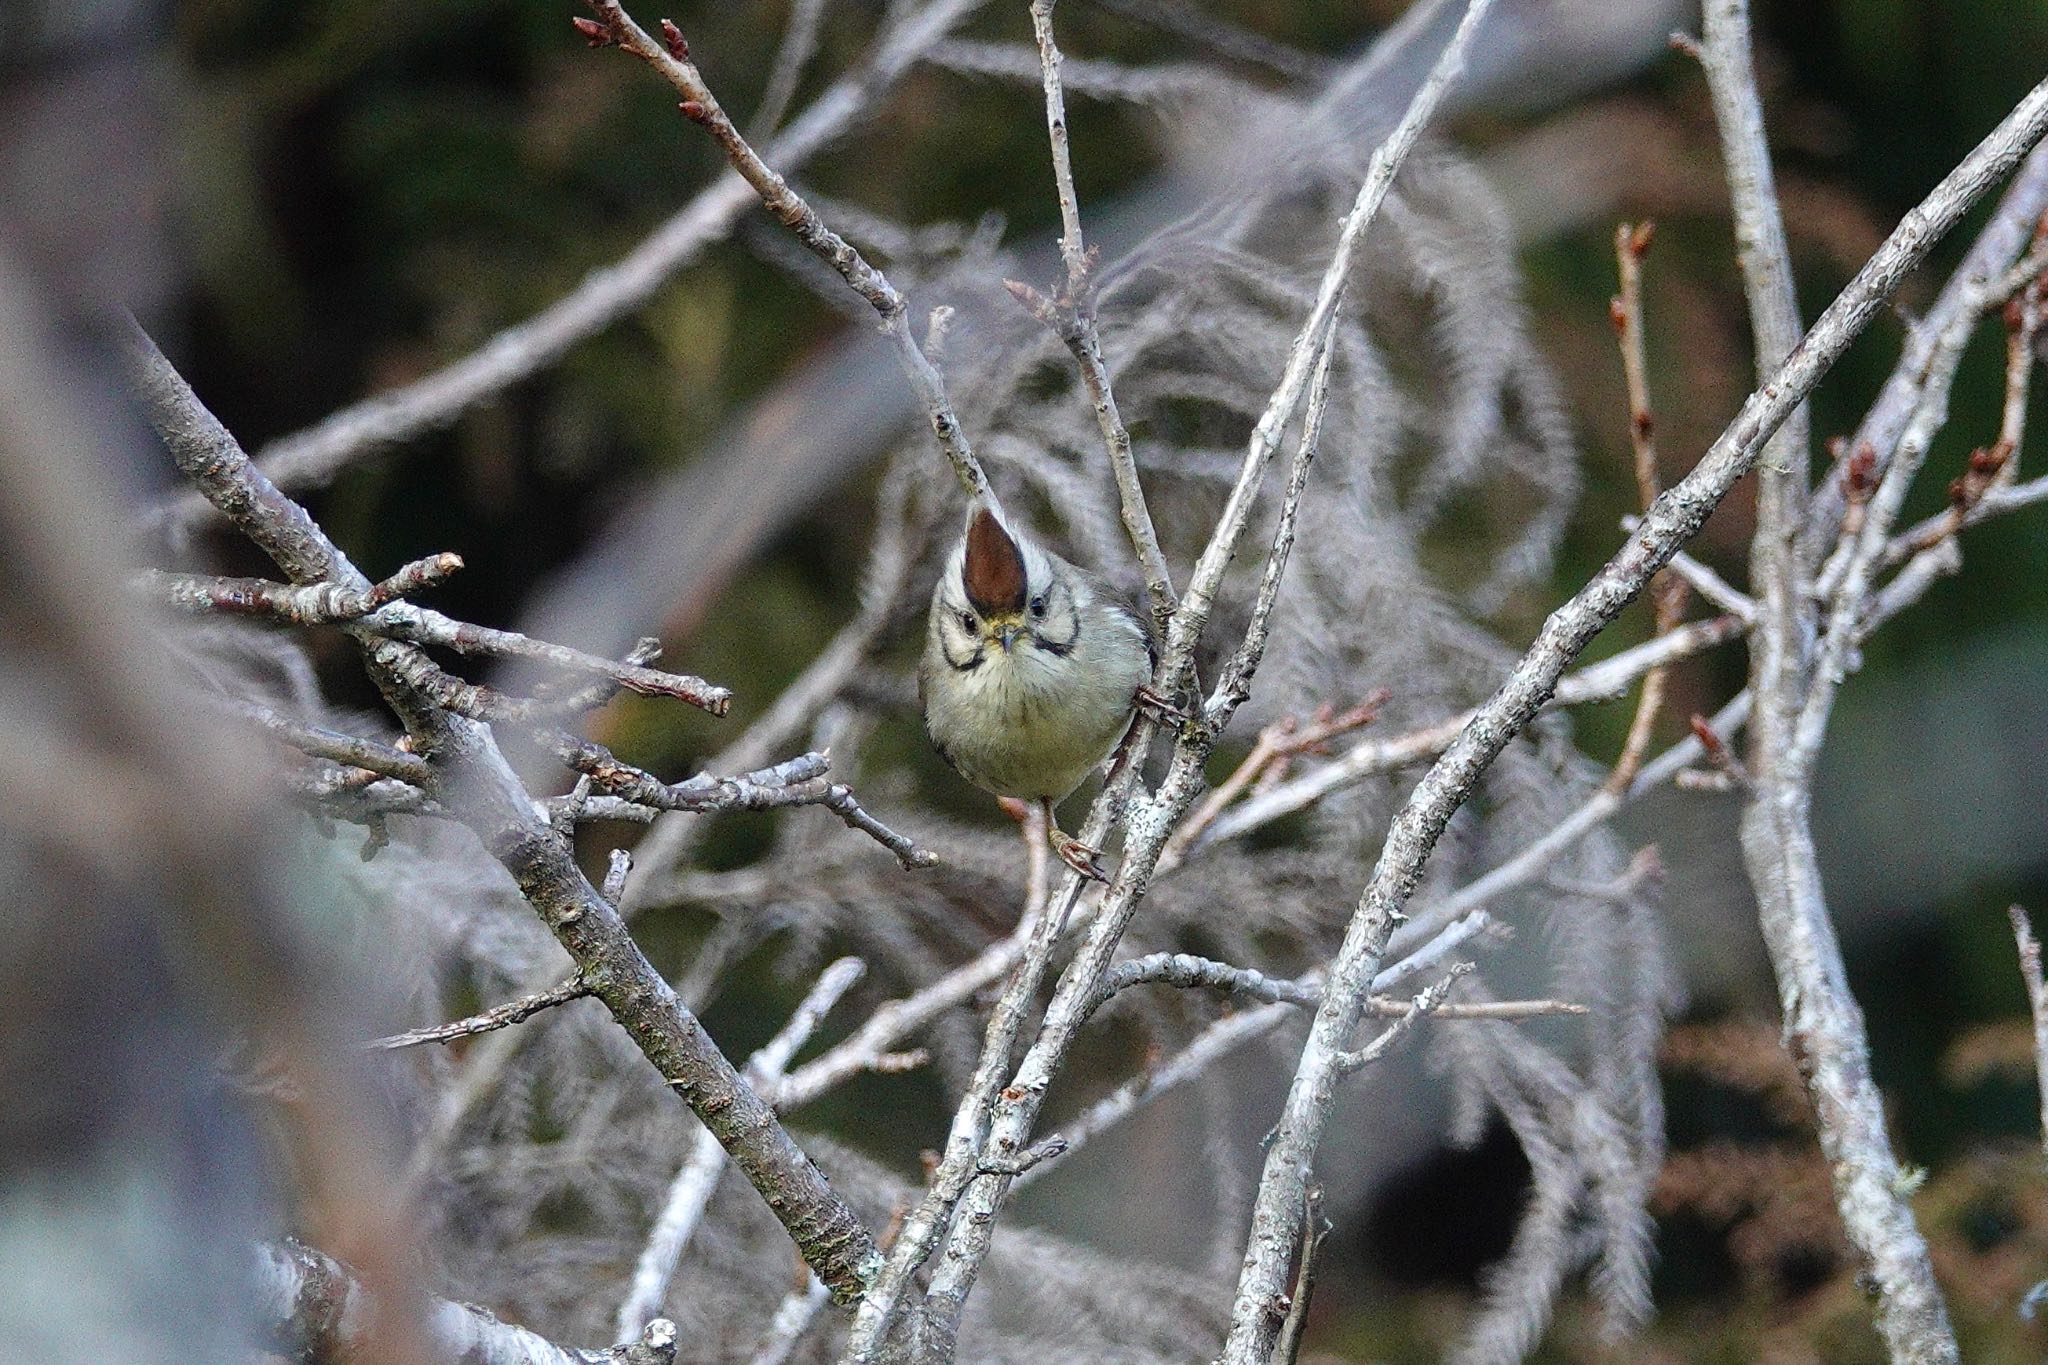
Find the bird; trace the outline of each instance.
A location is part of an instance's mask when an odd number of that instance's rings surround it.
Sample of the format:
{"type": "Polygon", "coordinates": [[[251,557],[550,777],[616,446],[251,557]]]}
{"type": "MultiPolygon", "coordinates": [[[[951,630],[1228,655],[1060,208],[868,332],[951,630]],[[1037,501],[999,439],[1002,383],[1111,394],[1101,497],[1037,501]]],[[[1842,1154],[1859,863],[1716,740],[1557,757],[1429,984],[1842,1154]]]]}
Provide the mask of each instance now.
{"type": "Polygon", "coordinates": [[[1101,576],[1067,561],[1012,528],[990,499],[976,498],[932,593],[918,692],[927,734],[941,757],[970,784],[995,795],[1035,803],[1044,814],[1049,841],[1066,864],[1091,879],[1108,880],[1096,861],[1099,851],[1060,830],[1054,808],[1109,756],[1128,731],[1136,708],[1146,703],[1157,651],[1150,630],[1131,598],[1101,576]]]}

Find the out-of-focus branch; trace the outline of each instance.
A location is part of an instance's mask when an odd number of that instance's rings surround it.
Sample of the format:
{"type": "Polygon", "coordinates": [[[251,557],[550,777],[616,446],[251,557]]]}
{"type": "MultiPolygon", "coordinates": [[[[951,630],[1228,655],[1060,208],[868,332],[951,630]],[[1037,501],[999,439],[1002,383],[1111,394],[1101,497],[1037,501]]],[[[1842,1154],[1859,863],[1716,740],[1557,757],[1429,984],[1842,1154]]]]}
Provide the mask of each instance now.
{"type": "Polygon", "coordinates": [[[905,298],[859,251],[825,224],[813,208],[760,156],[730,119],[689,57],[689,45],[672,23],[663,20],[664,43],[658,44],[629,17],[617,0],[589,0],[597,21],[579,21],[579,28],[596,43],[616,45],[647,63],[679,93],[683,114],[707,129],[735,170],[776,218],[871,305],[896,347],[900,361],[937,440],[968,496],[993,502],[994,497],[937,370],[910,329],[905,298]]]}
{"type": "Polygon", "coordinates": [[[2033,1027],[2035,1056],[2044,1148],[2048,1148],[2048,979],[2044,979],[2041,945],[2032,930],[2023,907],[2012,905],[2008,912],[2015,936],[2020,969],[2026,990],[2033,1027]]]}
{"type": "Polygon", "coordinates": [[[1869,321],[1904,276],[1977,198],[2020,160],[2048,129],[2048,83],[2036,88],[1893,232],[1766,384],[1755,393],[1687,477],[1659,497],[1630,541],[1578,594],[1554,612],[1506,681],[1427,774],[1393,821],[1370,883],[1346,932],[1266,1160],[1224,1357],[1225,1365],[1264,1365],[1279,1324],[1305,1173],[1311,1168],[1331,1102],[1335,1058],[1348,1044],[1370,983],[1426,861],[1451,817],[1495,757],[1548,700],[1570,660],[1635,596],[1754,463],[1764,444],[1869,321]]]}
{"type": "MultiPolygon", "coordinates": [[[[378,1313],[366,1290],[343,1264],[299,1242],[262,1245],[257,1250],[257,1290],[261,1325],[291,1359],[324,1361],[354,1359],[377,1343],[363,1332],[378,1313]]],[[[664,1318],[649,1323],[633,1342],[602,1351],[567,1348],[471,1305],[435,1299],[419,1314],[429,1360],[435,1365],[643,1365],[673,1365],[678,1351],[675,1324],[664,1318]]]]}

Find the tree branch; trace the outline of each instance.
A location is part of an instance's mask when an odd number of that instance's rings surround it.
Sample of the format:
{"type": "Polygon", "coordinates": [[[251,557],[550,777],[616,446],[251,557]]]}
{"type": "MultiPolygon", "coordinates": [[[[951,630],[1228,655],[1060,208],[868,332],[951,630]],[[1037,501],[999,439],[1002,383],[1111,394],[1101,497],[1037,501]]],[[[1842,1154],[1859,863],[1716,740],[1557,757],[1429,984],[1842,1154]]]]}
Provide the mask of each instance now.
{"type": "Polygon", "coordinates": [[[758,154],[727,115],[689,57],[689,45],[671,22],[663,21],[665,43],[658,44],[627,15],[618,0],[588,0],[598,19],[584,32],[621,48],[648,64],[680,94],[684,115],[707,129],[733,167],[775,217],[871,305],[897,349],[899,358],[940,446],[968,497],[993,502],[995,498],[951,403],[942,377],[907,326],[907,305],[902,295],[860,252],[826,225],[812,207],[758,154]]]}
{"type": "Polygon", "coordinates": [[[1633,538],[1577,595],[1554,612],[1506,681],[1426,775],[1393,822],[1370,883],[1346,932],[1266,1160],[1224,1358],[1226,1365],[1263,1365],[1270,1352],[1306,1174],[1313,1161],[1333,1091],[1334,1058],[1354,1027],[1370,980],[1435,843],[1486,767],[1547,701],[1568,663],[1644,586],[1754,462],[1763,445],[1874,315],[1907,272],[1979,197],[2048,131],[2048,83],[2036,88],[1892,233],[1766,384],[1756,392],[1687,477],[1658,497],[1633,538]]]}
{"type": "MultiPolygon", "coordinates": [[[[640,951],[614,909],[584,877],[567,838],[549,823],[511,770],[487,726],[435,705],[406,681],[423,660],[412,645],[377,637],[354,622],[343,626],[366,650],[371,674],[433,766],[430,793],[479,836],[576,963],[579,973],[663,1077],[721,1140],[824,1282],[842,1299],[856,1297],[880,1259],[866,1230],[640,951]]],[[[298,585],[329,581],[350,591],[367,591],[371,585],[306,512],[264,476],[131,319],[126,358],[146,411],[182,472],[298,585]]]]}
{"type": "MultiPolygon", "coordinates": [[[[280,1350],[295,1360],[353,1360],[379,1343],[365,1329],[379,1317],[366,1289],[344,1265],[304,1244],[291,1241],[257,1247],[257,1290],[261,1327],[273,1335],[280,1350]]],[[[606,1350],[581,1350],[561,1346],[472,1305],[433,1299],[419,1315],[429,1359],[441,1365],[674,1365],[678,1337],[674,1323],[664,1318],[651,1321],[633,1342],[606,1350]]]]}
{"type": "MultiPolygon", "coordinates": [[[[528,319],[495,334],[476,349],[410,384],[374,395],[330,415],[311,428],[271,443],[259,452],[258,466],[280,486],[296,489],[320,488],[361,455],[452,424],[465,412],[559,361],[569,350],[639,307],[710,245],[727,235],[756,200],[739,178],[723,178],[700,193],[616,262],[591,272],[578,287],[528,319]]],[[[981,7],[987,0],[934,0],[881,35],[870,57],[834,83],[768,145],[774,163],[793,171],[837,140],[914,66],[924,52],[981,7]]],[[[188,494],[159,506],[154,518],[186,523],[208,505],[188,494]]]]}

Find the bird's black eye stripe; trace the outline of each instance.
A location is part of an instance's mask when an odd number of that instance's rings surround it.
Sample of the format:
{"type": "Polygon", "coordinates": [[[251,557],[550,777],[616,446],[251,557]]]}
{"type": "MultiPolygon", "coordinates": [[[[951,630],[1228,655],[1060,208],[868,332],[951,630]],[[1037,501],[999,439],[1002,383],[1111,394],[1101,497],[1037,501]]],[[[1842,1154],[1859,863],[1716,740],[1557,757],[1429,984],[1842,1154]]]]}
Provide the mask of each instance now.
{"type": "Polygon", "coordinates": [[[1043,618],[1047,610],[1047,601],[1043,594],[1032,599],[1030,603],[1030,611],[1036,617],[1043,618]]]}

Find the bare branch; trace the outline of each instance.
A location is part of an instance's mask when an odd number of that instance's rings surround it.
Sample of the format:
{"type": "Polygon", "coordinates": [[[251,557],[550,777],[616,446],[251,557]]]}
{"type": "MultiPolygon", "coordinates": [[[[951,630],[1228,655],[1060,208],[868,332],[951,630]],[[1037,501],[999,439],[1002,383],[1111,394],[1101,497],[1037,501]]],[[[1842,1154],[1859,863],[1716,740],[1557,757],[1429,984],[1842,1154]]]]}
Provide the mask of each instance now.
{"type": "MultiPolygon", "coordinates": [[[[259,467],[281,486],[298,489],[322,486],[361,455],[449,425],[470,409],[557,362],[572,348],[641,306],[707,247],[725,236],[755,201],[746,183],[733,177],[706,188],[615,263],[592,272],[576,289],[524,321],[495,334],[477,349],[410,384],[375,395],[336,412],[309,429],[269,444],[260,452],[259,467]]],[[[774,163],[793,171],[837,140],[912,68],[922,53],[980,8],[986,0],[934,0],[879,37],[872,55],[829,87],[767,149],[774,163]]],[[[159,508],[158,514],[182,521],[204,511],[207,504],[188,495],[159,508]]]]}
{"type": "Polygon", "coordinates": [[[1442,830],[1492,760],[1547,700],[1572,657],[1641,590],[1755,460],[1765,442],[1872,317],[1905,274],[1980,195],[2014,166],[2048,128],[2048,83],[2036,88],[1893,232],[1764,387],[1758,390],[1686,478],[1659,497],[1630,542],[1574,598],[1555,611],[1503,685],[1432,768],[1393,821],[1372,878],[1346,933],[1266,1161],[1224,1359],[1227,1365],[1258,1365],[1269,1353],[1300,1205],[1301,1182],[1313,1159],[1328,1111],[1335,1055],[1344,1048],[1393,929],[1442,830]]]}
{"type": "Polygon", "coordinates": [[[197,614],[218,613],[256,616],[305,625],[353,621],[405,595],[440,583],[464,566],[459,555],[444,553],[409,563],[366,593],[352,592],[324,582],[297,587],[261,579],[216,577],[147,570],[137,577],[137,589],[177,609],[197,614]]]}
{"type": "Polygon", "coordinates": [[[790,1292],[778,1307],[771,1319],[761,1342],[750,1359],[749,1365],[785,1365],[797,1343],[830,1297],[824,1285],[814,1275],[807,1277],[804,1285],[790,1292]]]}
{"type": "Polygon", "coordinates": [[[774,133],[787,109],[806,66],[816,52],[819,33],[826,7],[826,0],[794,0],[788,21],[759,104],[750,121],[749,138],[757,141],[774,133]]]}
{"type": "MultiPolygon", "coordinates": [[[[584,877],[567,838],[552,828],[504,759],[488,728],[437,706],[405,681],[409,666],[422,661],[414,646],[377,637],[355,622],[342,627],[364,646],[374,678],[433,764],[434,790],[510,872],[526,898],[576,963],[580,974],[663,1077],[721,1140],[821,1278],[840,1297],[854,1298],[871,1277],[879,1257],[865,1228],[722,1053],[633,941],[615,910],[584,877]]],[[[262,474],[131,319],[126,357],[144,407],[182,472],[297,584],[328,581],[358,592],[371,585],[304,511],[262,474]]]]}
{"type": "Polygon", "coordinates": [[[1091,255],[1084,238],[1072,173],[1061,77],[1062,58],[1051,27],[1055,0],[1033,0],[1030,11],[1040,59],[1051,160],[1063,228],[1059,245],[1066,272],[1065,288],[1039,315],[1072,352],[1095,413],[1115,478],[1123,524],[1144,573],[1155,626],[1163,630],[1176,604],[1171,575],[1146,506],[1129,435],[1118,410],[1095,318],[1093,287],[1089,277],[1091,255]]]}
{"type": "Polygon", "coordinates": [[[228,703],[229,709],[258,726],[265,734],[309,755],[339,763],[359,771],[422,786],[429,780],[428,762],[418,756],[395,747],[286,717],[270,708],[255,703],[236,701],[228,703]]]}
{"type": "Polygon", "coordinates": [[[729,118],[690,59],[688,44],[673,24],[663,21],[665,43],[658,44],[626,14],[618,0],[589,0],[611,42],[647,63],[678,92],[683,114],[707,129],[730,163],[770,211],[810,250],[835,271],[874,308],[885,333],[895,342],[900,361],[942,449],[968,497],[993,502],[995,498],[947,394],[943,379],[907,326],[907,304],[887,278],[837,233],[764,161],[729,118]]]}
{"type": "MultiPolygon", "coordinates": [[[[1166,838],[1202,789],[1207,754],[1236,709],[1236,697],[1227,691],[1211,700],[1199,720],[1181,727],[1165,777],[1155,795],[1125,816],[1125,855],[1099,912],[1059,981],[1035,1039],[1010,1081],[984,1110],[981,1094],[971,1094],[956,1116],[954,1136],[926,1201],[906,1223],[884,1276],[858,1309],[845,1360],[871,1361],[905,1273],[925,1257],[955,1200],[952,1182],[962,1180],[948,1250],[934,1273],[923,1319],[930,1353],[949,1357],[965,1302],[993,1235],[994,1216],[1009,1186],[1004,1176],[967,1177],[988,1157],[999,1161],[1024,1148],[1041,1103],[1088,1013],[1087,1008],[1153,873],[1166,838]],[[988,1134],[978,1149],[966,1140],[979,1130],[988,1134]]],[[[1489,0],[1475,0],[1395,129],[1373,154],[1307,318],[1290,348],[1284,372],[1249,440],[1241,469],[1174,616],[1151,684],[1156,695],[1175,696],[1192,675],[1193,655],[1273,454],[1321,370],[1354,256],[1408,152],[1456,74],[1489,0]]],[[[1113,779],[1097,801],[1082,838],[1098,841],[1123,798],[1156,723],[1142,710],[1125,745],[1122,783],[1113,779]]],[[[983,1058],[1007,1053],[1007,1040],[991,1032],[983,1058]]],[[[1064,889],[1068,905],[1078,893],[1078,880],[1070,877],[1064,889]]],[[[1247,678],[1258,661],[1246,660],[1247,678]]]]}
{"type": "MultiPolygon", "coordinates": [[[[1618,335],[1630,411],[1629,430],[1640,505],[1646,511],[1662,489],[1654,441],[1654,418],[1649,389],[1643,333],[1641,265],[1654,233],[1654,225],[1647,222],[1638,225],[1620,224],[1616,232],[1616,252],[1620,290],[1610,309],[1618,335]]],[[[1664,693],[1667,669],[1660,666],[1645,674],[1640,698],[1619,756],[1606,784],[1615,791],[1627,789],[1649,749],[1664,693]]],[[[1685,606],[1685,581],[1667,568],[1651,580],[1655,637],[1667,636],[1679,623],[1685,606]]]]}
{"type": "Polygon", "coordinates": [[[2032,931],[2025,910],[2014,904],[2008,912],[2015,936],[2020,967],[2032,1018],[2035,1043],[2034,1047],[2040,1103],[2044,1149],[2048,1149],[2048,980],[2044,980],[2041,944],[2032,931]]]}
{"type": "MultiPolygon", "coordinates": [[[[1313,804],[1326,795],[1374,776],[1427,762],[1442,753],[1473,719],[1477,709],[1462,712],[1403,735],[1361,742],[1329,762],[1258,793],[1220,815],[1206,835],[1193,842],[1196,849],[1233,838],[1313,804]]],[[[1740,637],[1746,628],[1738,618],[1730,616],[1692,623],[1577,671],[1559,683],[1547,705],[1570,705],[1611,700],[1622,694],[1630,682],[1658,665],[1684,658],[1740,637]]]]}
{"type": "MultiPolygon", "coordinates": [[[[279,1346],[297,1360],[350,1360],[378,1344],[367,1331],[379,1317],[366,1289],[344,1265],[299,1242],[258,1246],[256,1284],[263,1327],[277,1337],[279,1346]]],[[[607,1350],[580,1350],[557,1345],[524,1328],[501,1321],[480,1307],[434,1300],[418,1315],[431,1359],[473,1365],[674,1365],[677,1339],[675,1325],[665,1318],[649,1322],[634,1342],[607,1350]]]]}
{"type": "Polygon", "coordinates": [[[588,996],[592,992],[579,975],[573,975],[556,985],[448,1024],[426,1027],[378,1039],[368,1045],[378,1049],[397,1050],[429,1043],[446,1043],[518,1024],[549,1008],[588,996]]]}
{"type": "Polygon", "coordinates": [[[1334,1062],[1335,1073],[1342,1075],[1357,1071],[1383,1058],[1413,1026],[1418,1019],[1441,1010],[1450,990],[1457,980],[1474,969],[1474,963],[1461,962],[1454,965],[1442,978],[1416,995],[1390,1026],[1361,1049],[1337,1053],[1334,1062]]]}
{"type": "MultiPolygon", "coordinates": [[[[726,1153],[710,1129],[700,1129],[697,1141],[672,1184],[639,1259],[616,1320],[615,1335],[625,1339],[639,1334],[660,1308],[680,1258],[704,1212],[725,1166],[726,1153]]],[[[834,962],[823,972],[776,1035],[749,1059],[744,1076],[755,1088],[771,1095],[794,1055],[814,1033],[825,1017],[866,971],[861,959],[848,957],[834,962]]]]}

